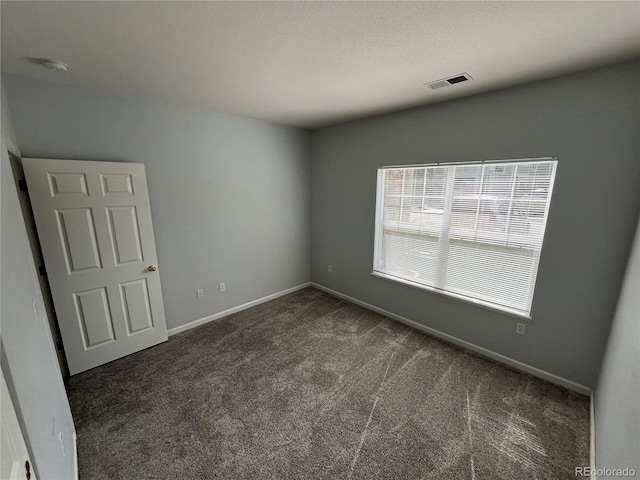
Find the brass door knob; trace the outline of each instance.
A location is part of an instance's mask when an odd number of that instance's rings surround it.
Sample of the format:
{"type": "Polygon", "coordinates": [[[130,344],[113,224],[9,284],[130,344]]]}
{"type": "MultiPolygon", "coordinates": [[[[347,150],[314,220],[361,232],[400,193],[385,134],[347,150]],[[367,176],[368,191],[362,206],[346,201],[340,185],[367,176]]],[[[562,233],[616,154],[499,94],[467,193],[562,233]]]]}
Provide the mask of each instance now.
{"type": "Polygon", "coordinates": [[[148,268],[149,271],[153,271],[152,272],[157,270],[157,266],[152,264],[148,268]]]}

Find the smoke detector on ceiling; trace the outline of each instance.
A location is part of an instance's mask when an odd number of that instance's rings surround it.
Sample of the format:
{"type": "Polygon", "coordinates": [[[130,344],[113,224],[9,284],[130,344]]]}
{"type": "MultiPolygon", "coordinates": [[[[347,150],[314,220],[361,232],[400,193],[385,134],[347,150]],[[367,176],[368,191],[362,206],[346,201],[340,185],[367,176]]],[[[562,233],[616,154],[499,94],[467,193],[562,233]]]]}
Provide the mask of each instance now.
{"type": "Polygon", "coordinates": [[[474,79],[466,72],[446,78],[431,82],[425,83],[424,85],[432,89],[437,89],[463,82],[474,79]]]}
{"type": "Polygon", "coordinates": [[[40,62],[41,65],[46,68],[53,71],[68,71],[68,65],[62,61],[51,59],[41,59],[40,62]]]}

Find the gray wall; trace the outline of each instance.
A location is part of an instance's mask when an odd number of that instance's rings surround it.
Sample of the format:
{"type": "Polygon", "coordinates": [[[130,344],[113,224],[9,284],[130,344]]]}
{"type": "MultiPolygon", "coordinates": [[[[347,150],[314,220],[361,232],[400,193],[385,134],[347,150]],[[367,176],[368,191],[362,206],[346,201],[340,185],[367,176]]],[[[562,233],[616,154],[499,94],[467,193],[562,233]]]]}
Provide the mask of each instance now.
{"type": "MultiPolygon", "coordinates": [[[[316,130],[310,139],[308,132],[249,119],[169,105],[152,104],[3,75],[17,137],[9,142],[20,146],[24,156],[141,162],[146,164],[168,323],[171,328],[305,282],[311,277],[313,281],[444,332],[589,387],[595,385],[640,209],[639,86],[640,62],[634,62],[454,101],[316,130]],[[525,336],[515,336],[515,318],[371,277],[376,168],[383,165],[558,155],[560,161],[530,323],[525,336]],[[205,288],[205,299],[196,299],[195,288],[205,288]],[[218,293],[217,283],[227,282],[227,293],[218,293]]],[[[57,368],[7,158],[2,156],[2,366],[9,374],[28,439],[44,476],[70,477],[73,423],[57,368]],[[69,449],[63,458],[53,434],[60,430],[69,449]]],[[[638,252],[636,248],[611,335],[596,398],[598,433],[598,467],[630,464],[637,449],[638,426],[625,420],[637,414],[637,370],[625,369],[637,353],[638,252]],[[620,390],[627,390],[634,387],[619,414],[620,390]],[[619,442],[607,444],[622,431],[628,434],[619,442]]]]}
{"type": "Polygon", "coordinates": [[[6,149],[8,144],[15,146],[8,109],[6,107],[3,87],[2,98],[2,130],[3,134],[0,171],[1,211],[0,281],[1,301],[0,313],[1,363],[23,432],[39,479],[72,479],[74,471],[74,426],[55,352],[25,228],[6,149]],[[65,446],[64,456],[58,439],[60,433],[65,446]]]}
{"type": "Polygon", "coordinates": [[[35,81],[11,75],[3,75],[17,138],[23,157],[38,157],[137,162],[146,164],[150,197],[168,327],[176,327],[309,281],[310,273],[310,135],[307,131],[246,118],[160,103],[149,103],[35,81]],[[196,288],[204,288],[205,298],[196,299],[196,288]],[[226,282],[226,292],[220,293],[217,286],[226,282]]]}
{"type": "Polygon", "coordinates": [[[640,475],[640,296],[640,221],[639,221],[632,252],[625,277],[614,320],[609,337],[598,384],[594,394],[594,400],[596,424],[596,464],[598,468],[632,468],[640,475]]]}
{"type": "Polygon", "coordinates": [[[639,93],[640,65],[637,61],[430,106],[319,129],[312,132],[312,281],[477,345],[583,385],[594,388],[640,208],[640,152],[638,134],[640,130],[639,93]],[[534,157],[558,156],[559,164],[529,325],[525,336],[515,335],[515,318],[371,276],[373,253],[376,169],[384,165],[534,157]],[[327,273],[327,264],[333,264],[333,273],[327,273]]]}

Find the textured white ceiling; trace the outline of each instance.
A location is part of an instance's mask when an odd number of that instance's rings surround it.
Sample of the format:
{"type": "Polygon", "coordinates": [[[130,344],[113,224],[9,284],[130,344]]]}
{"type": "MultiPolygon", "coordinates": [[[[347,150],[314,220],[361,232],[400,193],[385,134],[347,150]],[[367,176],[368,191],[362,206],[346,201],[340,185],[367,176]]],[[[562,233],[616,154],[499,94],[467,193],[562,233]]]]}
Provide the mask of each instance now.
{"type": "Polygon", "coordinates": [[[100,2],[17,2],[1,1],[1,26],[2,70],[29,77],[127,95],[143,96],[302,127],[315,127],[384,112],[455,98],[640,56],[640,2],[630,2],[278,2],[100,2]],[[475,80],[438,90],[429,90],[424,83],[467,71],[475,80]],[[70,67],[67,73],[49,72],[29,59],[49,57],[66,61],[70,67]]]}

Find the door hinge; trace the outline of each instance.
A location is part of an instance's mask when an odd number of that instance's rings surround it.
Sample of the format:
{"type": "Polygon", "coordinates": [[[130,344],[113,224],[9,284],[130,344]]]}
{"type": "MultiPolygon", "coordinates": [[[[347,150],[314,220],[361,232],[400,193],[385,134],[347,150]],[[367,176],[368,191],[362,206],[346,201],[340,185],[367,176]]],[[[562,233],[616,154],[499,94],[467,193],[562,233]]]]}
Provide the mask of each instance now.
{"type": "Polygon", "coordinates": [[[18,184],[20,191],[24,192],[28,192],[28,188],[27,185],[26,180],[22,179],[23,180],[18,180],[18,184]]]}
{"type": "Polygon", "coordinates": [[[38,265],[38,269],[40,276],[46,277],[46,269],[44,265],[40,265],[39,267],[38,265]]]}

